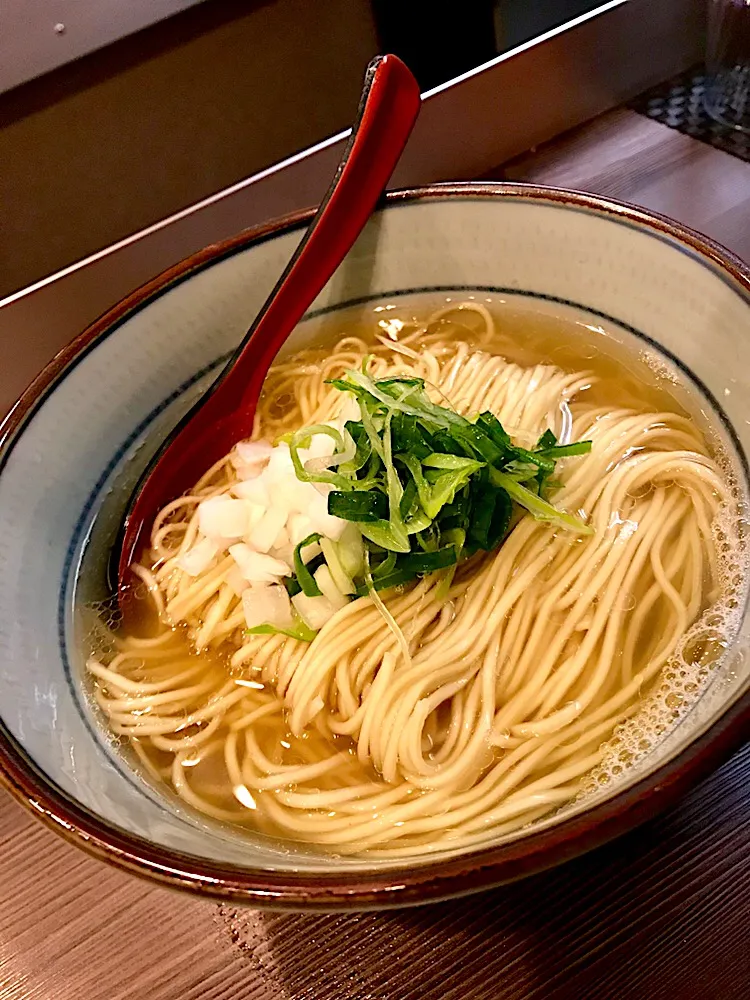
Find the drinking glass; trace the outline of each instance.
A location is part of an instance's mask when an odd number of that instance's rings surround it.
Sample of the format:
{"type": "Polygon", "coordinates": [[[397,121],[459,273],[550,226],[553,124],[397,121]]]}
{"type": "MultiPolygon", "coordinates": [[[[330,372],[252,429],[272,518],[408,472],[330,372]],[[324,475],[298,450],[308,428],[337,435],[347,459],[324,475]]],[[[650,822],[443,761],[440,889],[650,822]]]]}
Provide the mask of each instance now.
{"type": "Polygon", "coordinates": [[[735,129],[750,133],[750,0],[709,0],[707,59],[707,82],[704,97],[705,108],[711,117],[722,124],[735,129]]]}

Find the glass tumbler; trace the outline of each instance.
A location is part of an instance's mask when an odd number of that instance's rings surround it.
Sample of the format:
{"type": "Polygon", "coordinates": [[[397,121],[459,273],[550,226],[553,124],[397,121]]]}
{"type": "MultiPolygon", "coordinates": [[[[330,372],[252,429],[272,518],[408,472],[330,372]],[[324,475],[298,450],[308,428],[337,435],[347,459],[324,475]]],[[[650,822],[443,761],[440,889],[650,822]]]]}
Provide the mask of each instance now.
{"type": "Polygon", "coordinates": [[[708,22],[707,69],[707,79],[704,100],[706,110],[713,119],[726,126],[750,133],[750,0],[709,0],[708,22]]]}

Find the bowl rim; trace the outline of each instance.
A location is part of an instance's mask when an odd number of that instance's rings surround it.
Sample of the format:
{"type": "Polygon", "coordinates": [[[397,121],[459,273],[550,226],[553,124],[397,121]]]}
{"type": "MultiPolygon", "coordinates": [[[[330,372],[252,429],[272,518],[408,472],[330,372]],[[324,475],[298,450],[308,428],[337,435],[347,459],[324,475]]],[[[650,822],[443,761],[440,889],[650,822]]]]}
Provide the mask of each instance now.
{"type": "MultiPolygon", "coordinates": [[[[738,749],[746,739],[750,720],[750,689],[724,710],[709,728],[653,772],[584,812],[506,844],[477,849],[453,858],[428,860],[411,869],[407,865],[374,871],[283,873],[213,861],[166,848],[113,826],[52,785],[0,721],[0,784],[41,820],[68,840],[108,863],[162,885],[196,892],[205,897],[279,908],[323,910],[353,910],[402,906],[448,898],[512,881],[539,872],[603,844],[665,808],[738,749]]],[[[315,211],[311,209],[292,213],[203,248],[139,287],[103,314],[61,350],[27,388],[0,425],[0,462],[12,449],[27,422],[74,362],[95,346],[98,341],[166,291],[225,258],[306,225],[315,211]]],[[[380,208],[422,200],[509,199],[571,207],[624,220],[655,237],[678,242],[706,261],[750,301],[750,268],[728,249],[671,219],[628,203],[570,189],[519,183],[481,181],[438,184],[389,192],[380,208]]]]}

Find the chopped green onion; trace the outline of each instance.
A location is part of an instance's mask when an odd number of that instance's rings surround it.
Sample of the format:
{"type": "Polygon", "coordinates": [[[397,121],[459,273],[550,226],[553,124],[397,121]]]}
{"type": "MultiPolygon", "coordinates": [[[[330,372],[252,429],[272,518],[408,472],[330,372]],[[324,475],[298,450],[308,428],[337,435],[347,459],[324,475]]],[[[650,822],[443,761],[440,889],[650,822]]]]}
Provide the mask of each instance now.
{"type": "Polygon", "coordinates": [[[491,551],[498,546],[507,533],[510,523],[512,511],[512,504],[508,492],[489,483],[479,483],[472,487],[473,510],[472,517],[466,532],[466,540],[470,548],[491,551]]]}
{"type": "Polygon", "coordinates": [[[400,455],[399,459],[407,467],[415,482],[420,503],[427,516],[432,519],[436,518],[445,505],[452,503],[455,495],[468,481],[473,473],[480,469],[482,464],[468,459],[459,460],[464,464],[460,467],[453,470],[442,471],[436,478],[435,482],[431,483],[423,472],[421,463],[410,455],[400,455]]]}
{"type": "Polygon", "coordinates": [[[364,569],[365,551],[365,544],[359,528],[354,523],[349,523],[344,528],[339,539],[336,543],[336,551],[344,571],[352,580],[362,575],[364,569]]]}
{"type": "Polygon", "coordinates": [[[391,389],[406,388],[415,388],[424,389],[425,385],[424,379],[414,376],[410,377],[406,376],[394,376],[387,377],[377,380],[377,385],[388,393],[391,389]]]}
{"type": "Polygon", "coordinates": [[[361,421],[347,421],[345,424],[345,429],[354,441],[356,446],[356,450],[354,459],[347,463],[343,463],[339,468],[339,472],[346,474],[355,474],[366,465],[372,453],[372,446],[361,421]]]}
{"type": "Polygon", "coordinates": [[[314,578],[309,566],[303,561],[301,554],[301,550],[306,547],[319,541],[322,536],[318,533],[312,533],[300,542],[294,549],[294,568],[298,583],[303,593],[308,597],[321,596],[321,592],[314,578]]]}
{"type": "Polygon", "coordinates": [[[398,456],[400,461],[409,471],[415,484],[420,504],[429,517],[435,516],[431,513],[431,487],[423,475],[421,462],[413,456],[406,454],[402,454],[398,456]]]}
{"type": "Polygon", "coordinates": [[[400,512],[402,519],[406,520],[413,511],[418,507],[416,482],[410,477],[404,489],[400,505],[400,512]]]}
{"type": "Polygon", "coordinates": [[[312,642],[318,633],[311,629],[295,614],[295,623],[293,627],[289,629],[279,628],[270,624],[262,624],[245,630],[245,635],[271,635],[278,634],[287,636],[305,642],[312,642]]]}
{"type": "Polygon", "coordinates": [[[555,459],[583,455],[589,453],[592,447],[592,441],[589,440],[572,443],[567,445],[557,445],[548,447],[540,450],[540,453],[546,458],[555,459]]]}
{"type": "Polygon", "coordinates": [[[381,437],[381,429],[375,419],[374,412],[371,411],[366,402],[361,399],[359,401],[362,423],[370,443],[373,455],[373,457],[377,456],[383,461],[384,455],[381,437]]]}
{"type": "MultiPolygon", "coordinates": [[[[341,561],[336,544],[330,539],[326,537],[322,537],[320,542],[324,558],[334,584],[338,591],[343,595],[348,595],[354,593],[355,589],[353,581],[346,571],[341,561]]],[[[316,578],[316,583],[320,586],[319,582],[316,578]]]]}
{"type": "Polygon", "coordinates": [[[467,468],[444,472],[431,487],[431,508],[425,511],[435,517],[446,504],[452,503],[456,493],[468,483],[473,473],[473,469],[467,468]]]}
{"type": "Polygon", "coordinates": [[[371,522],[386,518],[388,513],[388,499],[385,494],[375,490],[364,491],[359,489],[348,492],[331,491],[328,496],[328,513],[348,521],[371,522]]]}
{"type": "Polygon", "coordinates": [[[415,574],[421,574],[426,573],[449,566],[456,562],[456,553],[454,545],[449,545],[434,551],[405,555],[398,558],[396,564],[399,569],[408,570],[415,574]]]}
{"type": "Polygon", "coordinates": [[[408,549],[408,539],[400,510],[400,506],[403,495],[403,488],[393,461],[391,426],[393,413],[389,412],[385,421],[383,439],[383,456],[386,472],[386,481],[389,503],[390,529],[394,539],[397,543],[406,544],[408,549]]]}
{"type": "Polygon", "coordinates": [[[509,450],[515,460],[525,464],[531,464],[547,472],[551,472],[554,468],[554,461],[546,457],[546,453],[535,452],[529,451],[517,446],[512,446],[509,450]]]}
{"type": "MultiPolygon", "coordinates": [[[[478,551],[494,551],[525,510],[535,518],[581,534],[589,534],[593,529],[575,516],[559,510],[546,499],[546,493],[560,484],[553,478],[557,459],[586,454],[592,446],[588,441],[559,445],[553,431],[546,430],[532,449],[515,444],[497,417],[487,409],[471,420],[430,400],[422,378],[399,376],[377,379],[368,374],[369,358],[365,358],[361,369],[327,383],[356,397],[361,419],[346,422],[343,437],[336,429],[320,424],[287,437],[298,479],[331,484],[327,512],[348,522],[356,536],[357,557],[329,543],[330,565],[340,572],[346,590],[350,579],[358,594],[370,593],[376,600],[376,591],[402,585],[428,573],[441,572],[439,594],[448,594],[458,560],[478,551]],[[299,452],[317,432],[333,437],[336,449],[328,468],[314,473],[304,469],[299,452]],[[380,560],[370,571],[370,557],[380,560]]],[[[312,575],[321,556],[305,564],[300,549],[320,536],[312,535],[295,549],[295,578],[284,581],[290,594],[320,595],[320,591],[312,575]]]]}
{"type": "Polygon", "coordinates": [[[437,451],[448,454],[453,454],[466,457],[466,449],[464,445],[451,436],[451,434],[443,430],[438,430],[433,436],[433,442],[437,451]]]}
{"type": "Polygon", "coordinates": [[[416,510],[404,523],[407,535],[414,535],[422,532],[431,525],[432,520],[417,504],[416,510]]]}
{"type": "Polygon", "coordinates": [[[422,460],[422,464],[431,468],[456,471],[457,470],[468,470],[472,472],[476,471],[484,465],[484,463],[451,454],[432,453],[422,460]]]}
{"type": "Polygon", "coordinates": [[[583,534],[593,534],[593,528],[574,516],[561,511],[518,483],[513,479],[493,468],[490,472],[490,478],[493,483],[505,489],[512,499],[527,510],[538,520],[546,521],[564,528],[583,534]]]}
{"type": "Polygon", "coordinates": [[[496,416],[490,411],[485,411],[480,413],[477,419],[477,425],[486,431],[495,444],[503,448],[508,448],[511,444],[511,439],[496,416]]]}
{"type": "Polygon", "coordinates": [[[549,475],[551,470],[539,467],[538,465],[514,460],[503,469],[504,473],[510,476],[518,482],[526,482],[532,479],[538,479],[541,475],[543,478],[549,475]]]}
{"type": "Polygon", "coordinates": [[[536,450],[544,450],[554,446],[557,444],[557,436],[548,428],[542,435],[536,445],[536,450]]]}
{"type": "Polygon", "coordinates": [[[451,587],[457,566],[462,554],[466,538],[466,532],[459,528],[455,528],[443,532],[441,536],[442,540],[453,545],[455,556],[453,564],[447,567],[440,581],[436,590],[436,595],[439,600],[446,600],[451,587]]]}
{"type": "Polygon", "coordinates": [[[296,476],[302,482],[317,482],[331,484],[342,490],[351,489],[351,480],[340,472],[324,471],[313,473],[306,470],[299,455],[299,449],[308,446],[313,435],[322,434],[333,438],[338,450],[343,450],[344,444],[341,436],[335,428],[320,424],[295,432],[288,440],[290,453],[296,476]]]}
{"type": "Polygon", "coordinates": [[[415,574],[409,571],[398,570],[386,576],[372,580],[372,588],[365,584],[357,588],[357,596],[365,596],[373,591],[381,591],[391,589],[394,587],[401,586],[412,581],[416,578],[415,574]]]}
{"type": "Polygon", "coordinates": [[[410,544],[404,527],[403,535],[399,532],[394,531],[392,524],[387,520],[381,520],[374,522],[357,522],[364,537],[386,550],[405,553],[410,551],[410,544]]]}
{"type": "Polygon", "coordinates": [[[393,572],[396,566],[397,554],[394,552],[388,552],[385,557],[372,571],[372,575],[374,579],[386,576],[393,572]]]}
{"type": "Polygon", "coordinates": [[[435,450],[428,439],[427,433],[418,423],[416,416],[397,412],[393,417],[392,426],[393,448],[395,452],[400,453],[405,452],[412,455],[421,460],[435,450]]]}

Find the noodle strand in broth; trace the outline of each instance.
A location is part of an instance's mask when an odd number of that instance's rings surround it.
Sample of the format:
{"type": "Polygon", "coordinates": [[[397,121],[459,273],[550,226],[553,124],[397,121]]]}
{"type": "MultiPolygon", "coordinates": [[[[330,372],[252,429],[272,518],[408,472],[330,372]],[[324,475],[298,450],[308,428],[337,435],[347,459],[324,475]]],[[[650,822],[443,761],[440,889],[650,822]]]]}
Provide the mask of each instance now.
{"type": "Polygon", "coordinates": [[[568,371],[546,364],[522,366],[495,354],[497,331],[488,309],[473,302],[443,308],[424,324],[405,325],[396,341],[381,335],[375,345],[353,336],[342,338],[332,351],[307,350],[271,369],[257,414],[254,439],[274,441],[283,433],[339,417],[347,396],[325,382],[371,359],[372,377],[406,375],[424,378],[430,398],[466,416],[490,409],[517,443],[528,448],[549,428],[561,442],[591,440],[590,454],[559,460],[554,506],[585,517],[595,532],[585,538],[522,515],[499,548],[460,563],[445,596],[437,573],[381,596],[398,629],[390,629],[372,596],[359,597],[340,609],[309,643],[284,635],[247,635],[241,596],[231,585],[232,558],[221,555],[195,577],[178,564],[198,536],[197,505],[209,497],[228,495],[238,478],[229,455],[207,472],[190,493],[165,507],[154,523],[149,563],[136,567],[161,621],[154,638],[115,635],[115,655],[90,657],[96,697],[113,733],[129,741],[145,770],[206,816],[347,854],[366,852],[394,858],[481,844],[545,816],[577,796],[619,724],[637,712],[665,669],[679,659],[730,587],[720,561],[736,502],[724,475],[692,420],[675,411],[612,405],[594,392],[599,380],[595,371],[568,371]]]}

